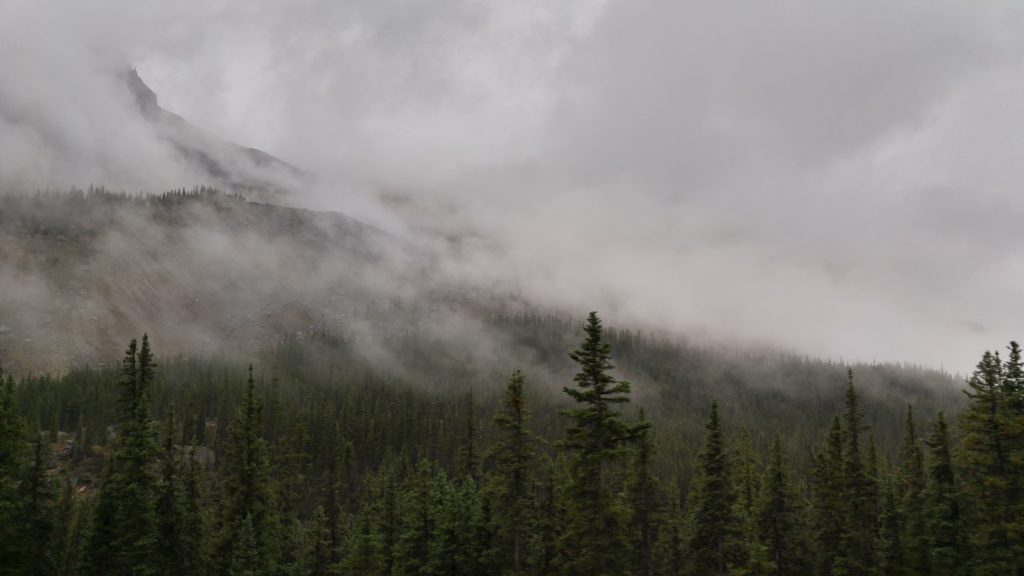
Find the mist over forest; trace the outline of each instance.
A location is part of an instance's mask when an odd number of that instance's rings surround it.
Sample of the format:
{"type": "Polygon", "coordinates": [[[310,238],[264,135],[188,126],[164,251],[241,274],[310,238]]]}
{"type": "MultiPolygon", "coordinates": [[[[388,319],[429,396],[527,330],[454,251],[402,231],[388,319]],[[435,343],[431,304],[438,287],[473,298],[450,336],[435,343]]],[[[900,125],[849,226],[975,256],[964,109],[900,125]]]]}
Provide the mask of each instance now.
{"type": "Polygon", "coordinates": [[[57,1],[0,0],[0,575],[369,576],[1024,576],[1024,362],[1018,342],[1024,322],[1024,197],[1020,193],[1024,8],[1011,4],[881,2],[738,5],[622,0],[249,2],[57,1]]]}

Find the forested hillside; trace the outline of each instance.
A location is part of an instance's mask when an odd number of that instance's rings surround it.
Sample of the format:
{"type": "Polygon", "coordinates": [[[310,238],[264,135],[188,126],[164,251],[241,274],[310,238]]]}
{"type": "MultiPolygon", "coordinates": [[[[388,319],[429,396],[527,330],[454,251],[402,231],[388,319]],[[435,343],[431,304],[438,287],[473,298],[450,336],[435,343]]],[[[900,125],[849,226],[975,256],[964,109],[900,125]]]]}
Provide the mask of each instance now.
{"type": "Polygon", "coordinates": [[[3,571],[15,574],[1012,574],[1020,566],[1022,375],[1019,349],[1013,344],[1005,360],[987,353],[968,382],[966,402],[948,379],[922,370],[882,366],[843,366],[768,354],[713,351],[602,326],[595,314],[583,324],[545,316],[509,315],[488,320],[509,336],[507,357],[483,368],[462,361],[457,351],[432,349],[414,328],[390,336],[391,369],[358,351],[357,336],[325,329],[282,340],[250,368],[220,354],[155,358],[148,337],[130,344],[118,368],[78,368],[60,376],[7,377],[1,405],[3,571]]]}

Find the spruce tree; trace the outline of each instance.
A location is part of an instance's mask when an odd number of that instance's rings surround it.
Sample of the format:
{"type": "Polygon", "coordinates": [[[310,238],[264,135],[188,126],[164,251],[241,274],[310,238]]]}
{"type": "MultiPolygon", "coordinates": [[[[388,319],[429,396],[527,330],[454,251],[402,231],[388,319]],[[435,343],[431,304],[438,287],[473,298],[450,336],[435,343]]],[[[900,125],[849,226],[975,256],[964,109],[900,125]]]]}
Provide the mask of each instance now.
{"type": "Polygon", "coordinates": [[[927,532],[924,522],[923,494],[924,486],[924,472],[923,455],[916,431],[912,406],[908,406],[905,423],[904,436],[899,452],[898,466],[895,473],[896,479],[893,496],[896,507],[895,511],[900,523],[900,537],[903,549],[906,572],[910,574],[926,574],[928,565],[926,540],[927,532]]]}
{"type": "Polygon", "coordinates": [[[208,553],[209,548],[210,518],[206,510],[203,469],[196,455],[197,449],[194,443],[189,447],[188,456],[183,467],[181,515],[182,519],[182,528],[180,535],[182,546],[182,554],[178,559],[179,573],[185,575],[204,575],[209,564],[208,553]]]}
{"type": "Polygon", "coordinates": [[[356,517],[354,529],[349,538],[344,566],[346,573],[355,576],[375,576],[379,574],[388,574],[385,569],[380,532],[374,518],[377,511],[375,506],[367,504],[356,517]]]}
{"type": "Polygon", "coordinates": [[[526,538],[530,530],[530,512],[532,491],[531,468],[533,462],[535,441],[528,428],[529,415],[525,405],[524,392],[524,379],[522,373],[516,370],[507,384],[501,409],[493,418],[500,434],[492,451],[494,468],[490,483],[494,493],[495,514],[498,525],[498,533],[504,547],[506,572],[510,574],[522,574],[526,565],[526,538]]]}
{"type": "Polygon", "coordinates": [[[812,482],[811,527],[814,537],[815,573],[821,576],[832,576],[844,528],[843,516],[844,511],[843,454],[843,433],[840,419],[836,417],[832,420],[822,451],[815,456],[812,482]]]}
{"type": "Polygon", "coordinates": [[[432,552],[437,534],[439,518],[437,503],[439,499],[439,483],[435,481],[433,470],[429,461],[421,459],[412,475],[408,480],[401,498],[400,520],[400,529],[394,549],[394,561],[392,573],[396,576],[427,576],[435,573],[432,561],[436,558],[432,552]]]}
{"type": "Polygon", "coordinates": [[[263,576],[270,573],[260,552],[251,514],[247,514],[238,525],[236,536],[238,540],[233,543],[227,567],[227,576],[263,576]]]}
{"type": "Polygon", "coordinates": [[[24,428],[15,403],[13,380],[5,375],[0,365],[0,574],[19,574],[22,566],[24,551],[20,526],[21,512],[21,503],[18,491],[19,479],[24,452],[24,428]]]}
{"type": "MultiPolygon", "coordinates": [[[[660,487],[651,470],[654,447],[649,428],[644,428],[636,444],[633,455],[630,472],[626,488],[632,514],[629,527],[632,552],[631,573],[637,576],[654,576],[657,566],[654,555],[662,515],[660,487]]],[[[639,424],[644,425],[649,424],[642,408],[639,414],[639,424]]]]}
{"type": "Polygon", "coordinates": [[[901,511],[897,502],[896,489],[893,481],[884,483],[883,490],[881,512],[879,520],[879,533],[877,549],[878,563],[878,569],[880,576],[902,576],[913,573],[907,570],[903,540],[904,530],[901,511]]]}
{"type": "Polygon", "coordinates": [[[962,449],[965,483],[970,499],[971,518],[970,543],[972,547],[972,571],[979,576],[1009,575],[1019,576],[1019,556],[1021,543],[1015,531],[1017,502],[1014,486],[1019,480],[1014,477],[1015,466],[1012,460],[1012,451],[1006,440],[1013,435],[1007,426],[1011,421],[1003,365],[998,354],[986,352],[968,381],[968,407],[961,417],[962,449]]]}
{"type": "Polygon", "coordinates": [[[874,545],[876,536],[877,487],[866,466],[860,445],[862,433],[867,429],[862,423],[863,417],[859,405],[859,397],[854,386],[852,369],[848,373],[848,381],[843,418],[843,430],[844,440],[842,456],[842,479],[843,528],[839,544],[839,552],[832,572],[838,576],[866,576],[874,573],[875,563],[874,545]]]}
{"type": "Polygon", "coordinates": [[[725,448],[717,402],[713,402],[707,423],[704,447],[698,457],[693,489],[689,503],[689,537],[687,549],[690,572],[693,576],[724,576],[743,565],[745,561],[741,539],[741,521],[736,512],[737,496],[728,455],[725,448]]]}
{"type": "Polygon", "coordinates": [[[767,469],[754,508],[754,523],[759,543],[766,548],[767,557],[772,564],[766,575],[779,576],[795,576],[809,573],[811,566],[806,537],[803,527],[803,516],[800,504],[783,459],[780,439],[777,434],[772,443],[767,469]]]}
{"type": "Polygon", "coordinates": [[[53,544],[54,536],[57,528],[55,514],[56,497],[54,484],[47,474],[49,450],[38,436],[34,445],[32,461],[20,486],[22,495],[21,524],[23,544],[27,562],[21,567],[25,576],[47,576],[54,573],[57,567],[53,544]]]}
{"type": "Polygon", "coordinates": [[[346,502],[352,489],[351,474],[353,455],[352,443],[342,437],[340,422],[336,421],[329,451],[329,460],[322,507],[324,513],[329,545],[328,552],[330,566],[338,565],[344,557],[345,528],[347,524],[348,512],[346,502]]]}
{"type": "Polygon", "coordinates": [[[156,504],[158,540],[157,551],[162,565],[161,573],[174,572],[181,573],[182,561],[191,551],[186,548],[188,544],[185,535],[186,528],[183,506],[182,484],[179,475],[180,461],[175,442],[175,423],[174,412],[172,407],[165,428],[160,480],[156,504]]]}
{"type": "Polygon", "coordinates": [[[141,348],[133,338],[123,358],[118,407],[118,421],[113,451],[103,481],[88,550],[89,565],[93,574],[145,576],[158,573],[160,569],[157,547],[158,539],[156,505],[157,478],[153,469],[158,451],[147,399],[148,389],[153,384],[155,366],[147,335],[143,335],[141,348]]]}
{"type": "Polygon", "coordinates": [[[931,576],[956,576],[964,573],[964,538],[961,511],[961,496],[957,484],[952,460],[948,428],[944,415],[940,412],[937,420],[927,438],[926,477],[923,498],[929,566],[931,576]]]}
{"type": "Polygon", "coordinates": [[[254,375],[250,364],[244,401],[236,416],[230,431],[230,444],[227,451],[224,490],[226,498],[221,525],[219,556],[223,571],[248,569],[255,565],[261,574],[275,569],[278,558],[280,531],[280,522],[276,512],[276,501],[270,483],[269,473],[270,467],[267,443],[262,435],[263,419],[263,402],[256,397],[254,375]],[[249,544],[245,538],[252,539],[251,549],[241,549],[249,544]],[[224,561],[230,561],[230,566],[224,566],[224,561]]]}
{"type": "Polygon", "coordinates": [[[614,487],[615,471],[611,468],[629,444],[639,437],[648,424],[629,425],[623,421],[617,406],[628,402],[631,385],[627,382],[617,380],[608,372],[613,369],[610,347],[603,339],[602,323],[596,312],[590,312],[584,328],[586,337],[580,348],[569,355],[579,366],[574,387],[564,387],[565,391],[579,406],[563,411],[571,420],[562,443],[571,453],[571,479],[568,491],[568,524],[560,539],[561,548],[573,551],[566,558],[563,569],[567,576],[599,576],[621,574],[626,570],[626,556],[620,552],[629,545],[624,523],[629,514],[614,487]]]}

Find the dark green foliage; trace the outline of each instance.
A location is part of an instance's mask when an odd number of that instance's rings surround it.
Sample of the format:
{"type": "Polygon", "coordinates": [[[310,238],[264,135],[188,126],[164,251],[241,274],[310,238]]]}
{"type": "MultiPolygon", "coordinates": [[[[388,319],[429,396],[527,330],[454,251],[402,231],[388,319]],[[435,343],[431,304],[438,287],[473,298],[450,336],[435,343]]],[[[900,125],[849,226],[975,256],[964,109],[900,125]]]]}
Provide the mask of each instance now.
{"type": "Polygon", "coordinates": [[[256,396],[254,374],[250,365],[244,400],[231,427],[224,483],[224,512],[221,520],[220,557],[225,572],[235,574],[250,570],[260,574],[274,570],[278,560],[281,531],[276,509],[276,498],[271,488],[270,465],[267,443],[262,434],[263,418],[263,402],[256,396]]]}
{"type": "Polygon", "coordinates": [[[903,442],[898,454],[898,466],[894,473],[896,482],[893,487],[894,509],[899,527],[899,535],[904,553],[903,562],[904,572],[910,574],[924,574],[928,573],[927,530],[925,522],[923,494],[925,481],[923,452],[917,435],[912,406],[908,406],[903,442]]]}
{"type": "Polygon", "coordinates": [[[707,433],[704,446],[699,456],[693,491],[688,504],[689,512],[689,538],[687,548],[687,556],[690,574],[697,576],[726,575],[746,564],[742,543],[741,520],[736,509],[736,485],[733,480],[731,464],[725,447],[717,403],[712,403],[706,426],[707,433]]]}
{"type": "Polygon", "coordinates": [[[424,576],[436,574],[434,563],[438,559],[434,553],[439,521],[438,505],[441,497],[440,490],[443,479],[436,478],[429,461],[421,460],[405,486],[400,503],[400,529],[394,549],[393,573],[397,576],[424,576]]]}
{"type": "Polygon", "coordinates": [[[654,446],[649,423],[644,412],[641,408],[639,415],[639,423],[643,428],[636,443],[626,487],[627,497],[632,513],[629,525],[630,541],[633,554],[630,564],[632,574],[639,576],[654,576],[657,566],[655,560],[655,546],[662,521],[662,497],[660,484],[651,472],[654,446]]]}
{"type": "Polygon", "coordinates": [[[839,543],[839,552],[832,572],[838,576],[865,576],[874,573],[877,511],[877,484],[865,463],[865,457],[861,450],[862,435],[866,429],[851,371],[849,375],[843,418],[843,429],[844,441],[842,453],[842,511],[843,525],[839,543]]]}
{"type": "Polygon", "coordinates": [[[820,425],[841,399],[838,385],[806,418],[817,425],[812,436],[795,423],[770,442],[742,398],[714,405],[705,423],[703,449],[692,459],[695,422],[667,413],[665,396],[653,394],[659,434],[653,436],[647,410],[631,425],[623,411],[632,389],[611,375],[609,341],[633,356],[655,358],[630,336],[604,330],[594,314],[587,322],[587,339],[573,355],[579,370],[566,420],[557,416],[566,405],[541,386],[530,386],[528,416],[523,374],[515,372],[502,391],[477,387],[469,403],[464,389],[421,391],[352,368],[352,355],[338,363],[293,342],[283,343],[266,383],[222,360],[163,359],[158,373],[146,338],[126,354],[119,380],[106,370],[80,370],[58,378],[28,377],[0,389],[0,511],[5,522],[0,573],[15,574],[396,575],[714,575],[857,574],[930,575],[1013,574],[1019,521],[1021,373],[1019,349],[1013,344],[1005,362],[988,354],[971,380],[968,410],[952,434],[941,414],[921,447],[912,413],[896,395],[889,406],[847,383],[845,408],[830,428],[820,425]],[[33,437],[24,422],[45,422],[52,429],[33,437]],[[722,413],[741,421],[732,436],[722,425],[722,413]],[[1003,502],[992,501],[985,488],[1002,493],[1003,502]],[[172,405],[187,407],[181,420],[173,415],[172,405]],[[1007,549],[994,548],[993,537],[1004,537],[1007,549]],[[149,406],[165,423],[161,434],[149,406]]]}
{"type": "Polygon", "coordinates": [[[23,453],[23,424],[18,414],[14,396],[13,380],[5,376],[0,365],[0,574],[19,574],[23,563],[28,561],[19,525],[21,503],[18,491],[18,481],[23,453]]]}
{"type": "Polygon", "coordinates": [[[153,382],[155,365],[148,341],[148,336],[144,335],[141,348],[132,339],[123,359],[119,401],[117,406],[119,417],[111,460],[102,484],[102,497],[97,508],[89,548],[91,573],[99,575],[146,575],[159,573],[157,514],[155,503],[157,482],[154,465],[158,451],[147,399],[148,389],[153,382]]]}
{"type": "Polygon", "coordinates": [[[526,541],[529,534],[533,492],[532,471],[535,441],[528,427],[528,412],[525,405],[523,374],[517,370],[512,375],[506,387],[501,410],[495,416],[494,421],[500,432],[492,452],[494,464],[490,486],[493,493],[494,513],[502,560],[508,574],[522,574],[526,565],[526,541]]]}
{"type": "Polygon", "coordinates": [[[624,522],[629,511],[614,490],[616,469],[612,468],[629,444],[638,438],[649,425],[645,422],[631,426],[623,421],[618,406],[629,402],[630,383],[616,380],[609,372],[613,367],[609,345],[604,341],[601,321],[595,312],[591,312],[585,324],[585,341],[570,357],[580,366],[574,379],[576,386],[563,389],[578,405],[563,412],[571,419],[562,445],[571,452],[571,482],[567,492],[568,524],[561,538],[562,546],[573,551],[565,560],[563,568],[566,575],[599,576],[624,573],[627,557],[621,552],[629,546],[624,522]]]}
{"type": "Polygon", "coordinates": [[[773,440],[767,467],[754,508],[754,524],[758,541],[763,548],[770,566],[765,575],[794,576],[809,573],[812,564],[810,559],[806,532],[803,523],[803,515],[798,496],[784,462],[780,440],[777,435],[773,440]]]}
{"type": "Polygon", "coordinates": [[[23,504],[20,516],[22,532],[21,536],[26,544],[28,553],[22,568],[25,575],[43,576],[53,574],[57,567],[57,558],[52,546],[56,529],[55,507],[56,503],[55,487],[52,480],[47,476],[48,452],[41,440],[37,439],[34,445],[32,461],[27,474],[21,483],[21,500],[23,504]]]}
{"type": "Polygon", "coordinates": [[[815,462],[812,481],[811,529],[814,536],[815,562],[815,572],[821,576],[832,575],[844,528],[844,502],[845,488],[843,480],[843,437],[840,419],[835,417],[828,431],[823,448],[815,458],[815,462]]]}
{"type": "Polygon", "coordinates": [[[1018,418],[1014,411],[1017,366],[1003,364],[998,353],[986,352],[967,383],[969,404],[960,421],[965,488],[970,499],[970,543],[973,549],[971,571],[980,576],[1010,575],[1017,576],[1024,559],[1024,545],[1019,527],[1020,496],[1019,491],[1021,464],[1015,459],[1018,418]],[[1015,372],[1015,377],[1005,378],[1009,371],[1015,372]]]}
{"type": "Polygon", "coordinates": [[[927,456],[925,460],[926,476],[923,494],[926,540],[930,573],[935,576],[950,576],[962,574],[966,551],[961,512],[962,498],[958,488],[953,466],[948,428],[944,415],[940,412],[937,420],[926,440],[927,456]]]}

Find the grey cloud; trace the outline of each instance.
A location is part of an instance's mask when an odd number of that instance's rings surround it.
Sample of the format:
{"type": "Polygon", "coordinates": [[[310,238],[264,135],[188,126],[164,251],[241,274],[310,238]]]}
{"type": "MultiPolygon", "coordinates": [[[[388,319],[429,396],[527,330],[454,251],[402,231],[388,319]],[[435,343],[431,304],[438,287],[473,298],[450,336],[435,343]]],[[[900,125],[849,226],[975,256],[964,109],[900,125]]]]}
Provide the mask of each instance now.
{"type": "Polygon", "coordinates": [[[920,361],[965,371],[981,349],[1000,345],[1024,325],[1024,305],[1016,294],[1024,278],[1020,221],[1024,116],[1019,71],[1024,59],[1018,7],[941,2],[780,2],[757,4],[609,0],[550,2],[236,1],[194,4],[114,1],[68,2],[51,9],[20,0],[0,0],[0,55],[0,74],[1,183],[54,186],[106,178],[122,186],[155,188],[189,176],[140,128],[103,74],[117,60],[134,62],[168,108],[231,140],[260,147],[321,176],[298,203],[350,213],[449,252],[439,269],[469,285],[512,288],[534,299],[582,310],[607,309],[614,321],[770,343],[830,357],[920,361]],[[57,33],[38,39],[29,30],[46,26],[57,33]]]}

